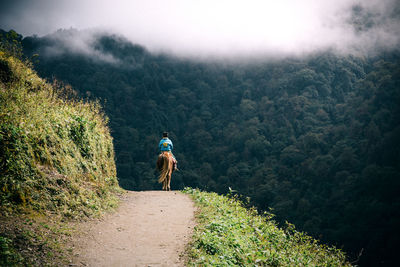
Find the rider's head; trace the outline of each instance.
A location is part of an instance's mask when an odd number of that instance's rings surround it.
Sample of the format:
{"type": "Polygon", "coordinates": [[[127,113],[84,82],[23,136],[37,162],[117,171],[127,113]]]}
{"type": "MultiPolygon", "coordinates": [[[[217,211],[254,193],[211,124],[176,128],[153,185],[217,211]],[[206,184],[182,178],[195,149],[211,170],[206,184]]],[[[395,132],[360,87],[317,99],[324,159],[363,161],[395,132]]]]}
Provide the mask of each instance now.
{"type": "Polygon", "coordinates": [[[168,132],[163,132],[163,137],[168,137],[168,132]]]}

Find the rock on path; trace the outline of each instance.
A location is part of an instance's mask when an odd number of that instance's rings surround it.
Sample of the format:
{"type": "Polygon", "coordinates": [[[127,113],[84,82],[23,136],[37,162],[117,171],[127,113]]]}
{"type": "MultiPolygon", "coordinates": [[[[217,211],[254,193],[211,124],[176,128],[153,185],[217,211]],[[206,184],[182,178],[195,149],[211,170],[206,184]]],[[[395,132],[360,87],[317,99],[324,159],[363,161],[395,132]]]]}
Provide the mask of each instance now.
{"type": "Polygon", "coordinates": [[[121,204],[117,211],[104,217],[100,220],[95,220],[83,223],[79,230],[82,234],[73,241],[75,256],[70,266],[170,266],[184,266],[184,260],[182,256],[186,246],[190,239],[194,225],[194,206],[189,197],[179,192],[149,191],[142,192],[129,192],[124,196],[121,204]]]}

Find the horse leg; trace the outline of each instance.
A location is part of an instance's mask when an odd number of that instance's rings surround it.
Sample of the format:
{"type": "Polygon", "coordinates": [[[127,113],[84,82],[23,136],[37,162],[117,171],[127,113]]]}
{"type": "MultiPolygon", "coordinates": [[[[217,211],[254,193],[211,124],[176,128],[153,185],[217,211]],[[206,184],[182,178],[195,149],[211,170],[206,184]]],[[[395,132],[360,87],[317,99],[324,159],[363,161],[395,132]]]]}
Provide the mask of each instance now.
{"type": "Polygon", "coordinates": [[[169,190],[171,190],[171,186],[170,185],[172,177],[172,173],[174,172],[175,162],[175,161],[171,156],[171,162],[169,176],[168,182],[168,186],[169,190]]]}
{"type": "Polygon", "coordinates": [[[171,189],[170,185],[172,176],[172,170],[173,172],[172,168],[170,172],[169,171],[168,180],[168,191],[172,190],[171,189]]]}

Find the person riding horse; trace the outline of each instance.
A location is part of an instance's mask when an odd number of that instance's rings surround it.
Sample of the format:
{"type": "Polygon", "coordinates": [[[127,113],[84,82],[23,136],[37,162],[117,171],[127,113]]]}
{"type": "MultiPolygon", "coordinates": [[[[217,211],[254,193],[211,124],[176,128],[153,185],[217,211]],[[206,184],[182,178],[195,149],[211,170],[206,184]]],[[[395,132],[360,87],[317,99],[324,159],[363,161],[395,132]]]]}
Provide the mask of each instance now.
{"type": "Polygon", "coordinates": [[[159,147],[161,152],[158,158],[157,163],[157,167],[160,172],[158,182],[162,184],[162,190],[168,191],[172,190],[170,185],[171,181],[171,176],[173,171],[177,170],[177,162],[172,152],[173,146],[172,142],[168,137],[168,133],[164,131],[163,136],[159,144],[159,147]]]}
{"type": "MultiPolygon", "coordinates": [[[[177,161],[175,157],[172,153],[173,145],[172,141],[168,138],[168,133],[166,132],[163,133],[163,138],[160,140],[159,145],[160,153],[161,153],[159,157],[160,159],[161,154],[167,152],[167,153],[171,153],[172,156],[174,161],[173,164],[173,171],[178,170],[177,165],[177,161]]],[[[159,164],[160,164],[158,160],[157,164],[159,168],[160,169],[161,169],[159,164]]]]}

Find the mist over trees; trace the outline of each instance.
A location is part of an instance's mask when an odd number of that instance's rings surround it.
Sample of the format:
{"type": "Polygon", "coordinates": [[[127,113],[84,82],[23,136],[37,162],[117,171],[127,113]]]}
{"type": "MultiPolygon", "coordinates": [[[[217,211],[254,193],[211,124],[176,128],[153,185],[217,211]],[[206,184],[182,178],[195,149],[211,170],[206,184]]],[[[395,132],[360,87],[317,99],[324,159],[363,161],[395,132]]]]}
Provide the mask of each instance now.
{"type": "MultiPolygon", "coordinates": [[[[154,55],[118,36],[102,35],[91,41],[91,55],[78,50],[64,49],[60,39],[48,37],[27,37],[22,40],[25,54],[29,56],[38,53],[39,57],[34,63],[39,74],[50,79],[54,78],[69,84],[83,96],[100,99],[105,102],[105,111],[109,118],[116,151],[118,177],[122,188],[133,190],[159,189],[155,167],[158,142],[163,131],[169,130],[181,171],[173,174],[172,185],[173,190],[189,186],[226,194],[229,187],[250,198],[251,203],[263,211],[272,208],[279,222],[288,221],[295,224],[297,228],[347,251],[353,261],[363,248],[363,253],[358,264],[365,266],[393,265],[396,261],[396,246],[399,242],[400,208],[400,62],[398,53],[383,52],[374,57],[338,56],[328,51],[301,58],[289,58],[276,61],[261,60],[255,63],[227,64],[220,62],[198,62],[165,55],[154,55]]],[[[59,31],[60,36],[68,36],[71,31],[59,31]]]]}

